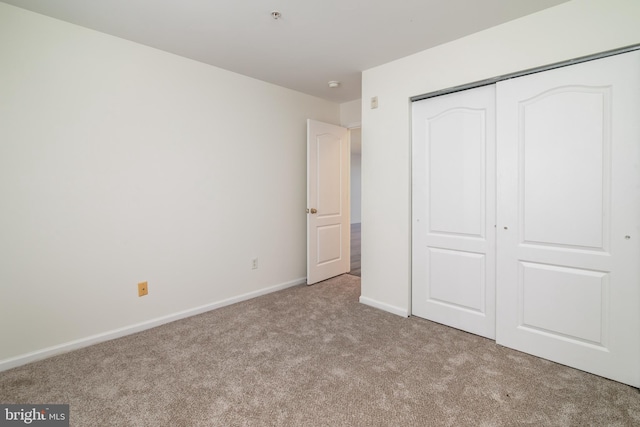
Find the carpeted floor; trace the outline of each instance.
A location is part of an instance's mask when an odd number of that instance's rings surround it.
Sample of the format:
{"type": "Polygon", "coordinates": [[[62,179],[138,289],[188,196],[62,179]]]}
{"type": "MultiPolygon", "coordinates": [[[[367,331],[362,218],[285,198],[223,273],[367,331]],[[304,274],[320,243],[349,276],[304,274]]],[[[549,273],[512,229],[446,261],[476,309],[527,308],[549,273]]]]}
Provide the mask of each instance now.
{"type": "Polygon", "coordinates": [[[70,403],[71,426],[521,426],[640,426],[640,393],[637,389],[498,346],[495,342],[418,318],[405,319],[359,304],[360,279],[347,274],[310,287],[295,287],[132,335],[0,373],[0,403],[70,403]]]}

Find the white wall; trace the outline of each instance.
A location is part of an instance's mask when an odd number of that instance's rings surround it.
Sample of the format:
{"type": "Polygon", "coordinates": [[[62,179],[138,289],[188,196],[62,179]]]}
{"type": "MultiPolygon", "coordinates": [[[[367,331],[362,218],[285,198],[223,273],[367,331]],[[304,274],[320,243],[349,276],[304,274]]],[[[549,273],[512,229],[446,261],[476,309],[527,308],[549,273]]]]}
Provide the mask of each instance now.
{"type": "Polygon", "coordinates": [[[363,212],[362,235],[362,302],[402,315],[410,313],[410,239],[411,235],[410,202],[410,97],[429,92],[530,68],[633,44],[640,43],[640,0],[574,0],[558,6],[472,35],[363,72],[362,114],[363,136],[366,146],[362,154],[362,208],[363,212]],[[379,108],[374,110],[368,108],[369,99],[378,95],[379,108]]]}
{"type": "Polygon", "coordinates": [[[361,104],[362,102],[360,98],[356,100],[347,102],[340,104],[340,116],[341,126],[351,128],[356,127],[360,127],[362,118],[361,104]]]}
{"type": "Polygon", "coordinates": [[[0,278],[0,370],[62,350],[123,334],[233,301],[305,281],[306,118],[339,124],[339,105],[0,3],[0,278]],[[137,297],[137,282],[149,281],[149,296],[137,297]],[[259,257],[259,269],[251,270],[251,258],[259,257]]]}

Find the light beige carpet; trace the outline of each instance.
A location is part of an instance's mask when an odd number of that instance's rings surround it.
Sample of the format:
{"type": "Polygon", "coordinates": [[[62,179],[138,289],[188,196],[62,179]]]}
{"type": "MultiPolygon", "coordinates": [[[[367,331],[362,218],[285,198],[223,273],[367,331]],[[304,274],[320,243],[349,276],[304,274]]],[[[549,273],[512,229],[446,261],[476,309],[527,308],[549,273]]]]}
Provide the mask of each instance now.
{"type": "Polygon", "coordinates": [[[0,373],[0,403],[70,403],[72,426],[521,426],[640,426],[640,393],[637,389],[498,346],[494,342],[418,318],[405,319],[359,304],[360,278],[346,275],[309,287],[299,286],[136,334],[0,373]]]}

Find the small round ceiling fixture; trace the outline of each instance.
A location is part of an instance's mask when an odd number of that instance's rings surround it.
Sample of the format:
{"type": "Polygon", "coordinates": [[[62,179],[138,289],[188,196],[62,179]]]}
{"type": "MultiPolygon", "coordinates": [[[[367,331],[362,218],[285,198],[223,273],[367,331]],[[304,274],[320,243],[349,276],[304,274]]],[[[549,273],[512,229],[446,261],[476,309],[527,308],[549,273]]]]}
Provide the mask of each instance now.
{"type": "Polygon", "coordinates": [[[340,82],[338,81],[329,81],[328,84],[329,87],[332,88],[336,88],[340,86],[340,82]]]}
{"type": "Polygon", "coordinates": [[[275,10],[271,12],[271,15],[274,20],[277,20],[282,17],[281,12],[275,10]]]}

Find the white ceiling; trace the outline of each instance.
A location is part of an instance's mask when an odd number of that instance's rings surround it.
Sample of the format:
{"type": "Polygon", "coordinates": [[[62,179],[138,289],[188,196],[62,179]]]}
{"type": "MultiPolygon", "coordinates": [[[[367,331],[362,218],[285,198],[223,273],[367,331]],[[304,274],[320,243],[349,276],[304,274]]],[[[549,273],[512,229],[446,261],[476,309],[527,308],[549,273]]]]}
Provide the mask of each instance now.
{"type": "Polygon", "coordinates": [[[361,71],[567,1],[563,0],[234,0],[2,0],[6,3],[229,70],[336,102],[347,102],[361,97],[361,71]],[[336,89],[329,89],[329,80],[338,80],[342,85],[336,89]],[[274,9],[282,13],[281,19],[274,20],[270,14],[274,9]]]}

